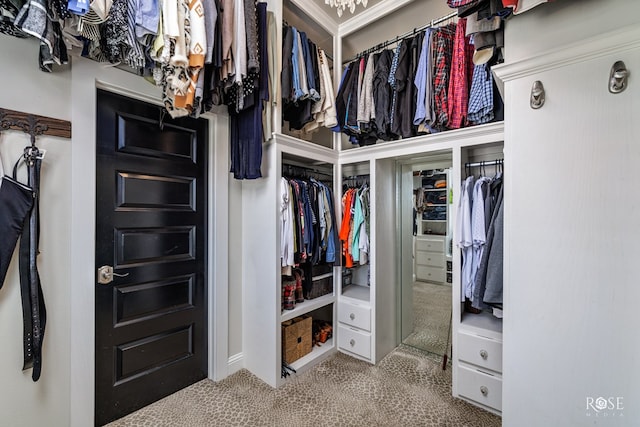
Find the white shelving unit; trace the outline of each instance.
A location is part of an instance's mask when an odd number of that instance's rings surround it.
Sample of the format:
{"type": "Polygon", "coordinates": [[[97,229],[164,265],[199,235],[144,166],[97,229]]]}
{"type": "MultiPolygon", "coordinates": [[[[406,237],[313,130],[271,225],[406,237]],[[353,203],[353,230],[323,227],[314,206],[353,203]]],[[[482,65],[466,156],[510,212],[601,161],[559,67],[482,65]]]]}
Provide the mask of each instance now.
{"type": "MultiPolygon", "coordinates": [[[[281,274],[280,261],[281,222],[279,200],[283,165],[288,162],[326,168],[334,171],[338,154],[331,149],[277,133],[273,141],[264,147],[263,158],[264,177],[259,180],[243,182],[243,205],[252,209],[243,209],[243,234],[255,238],[247,238],[243,250],[243,259],[248,260],[243,279],[244,322],[253,326],[244,328],[243,340],[245,367],[271,386],[277,387],[285,381],[281,376],[282,350],[281,323],[296,317],[322,310],[330,313],[331,320],[336,318],[335,279],[332,293],[297,304],[293,310],[281,311],[281,274]]],[[[294,362],[291,366],[299,372],[306,370],[336,351],[335,339],[331,339],[319,346],[314,346],[312,352],[294,362]]]]}
{"type": "MultiPolygon", "coordinates": [[[[299,372],[307,370],[337,350],[375,364],[399,343],[397,327],[398,307],[397,303],[399,268],[394,249],[398,243],[397,210],[397,159],[454,151],[454,157],[464,145],[492,143],[502,138],[502,123],[497,123],[378,144],[374,146],[344,149],[343,135],[327,132],[318,133],[306,141],[288,134],[282,126],[282,103],[278,102],[273,115],[275,133],[273,140],[263,146],[263,179],[242,182],[242,215],[243,301],[243,366],[271,386],[277,387],[285,382],[281,377],[282,350],[281,323],[301,315],[319,313],[333,321],[333,337],[291,365],[299,372]],[[334,203],[338,222],[340,217],[342,175],[364,168],[370,176],[371,200],[370,254],[368,283],[355,283],[342,289],[340,268],[334,268],[334,293],[296,305],[294,310],[281,312],[280,229],[279,193],[282,167],[287,161],[314,166],[334,167],[334,203]]],[[[336,93],[341,74],[342,50],[345,38],[354,35],[410,2],[383,1],[367,10],[361,17],[336,24],[311,0],[268,0],[268,9],[276,14],[277,44],[282,45],[282,20],[303,30],[333,56],[334,88],[336,93]]],[[[453,254],[453,279],[459,281],[458,262],[453,254]]],[[[281,54],[276,60],[279,74],[282,61],[281,54]]],[[[445,14],[435,10],[436,18],[445,14]]]]}
{"type": "MultiPolygon", "coordinates": [[[[453,296],[452,348],[453,386],[453,395],[499,415],[502,409],[502,365],[503,321],[487,311],[476,313],[465,312],[462,301],[460,280],[461,262],[460,250],[454,243],[452,256],[453,296]]],[[[460,186],[465,177],[464,163],[487,160],[504,159],[503,149],[504,144],[501,140],[484,144],[467,145],[454,152],[455,166],[453,173],[454,205],[457,208],[460,198],[460,186]]],[[[510,285],[505,283],[505,287],[510,285]]]]}

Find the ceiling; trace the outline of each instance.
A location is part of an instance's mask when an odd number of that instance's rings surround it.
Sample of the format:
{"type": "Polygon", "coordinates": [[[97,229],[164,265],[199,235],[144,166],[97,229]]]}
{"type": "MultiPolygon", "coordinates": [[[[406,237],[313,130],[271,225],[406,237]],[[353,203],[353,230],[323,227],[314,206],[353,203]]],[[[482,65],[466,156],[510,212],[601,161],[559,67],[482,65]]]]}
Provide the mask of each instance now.
{"type": "MultiPolygon", "coordinates": [[[[364,11],[365,9],[362,4],[357,4],[353,15],[348,8],[343,12],[342,17],[339,17],[335,8],[330,7],[328,4],[325,4],[325,0],[312,0],[320,7],[329,15],[333,18],[337,24],[342,23],[364,11]]],[[[367,8],[368,8],[378,3],[380,3],[385,0],[368,0],[367,4],[367,8]]]]}

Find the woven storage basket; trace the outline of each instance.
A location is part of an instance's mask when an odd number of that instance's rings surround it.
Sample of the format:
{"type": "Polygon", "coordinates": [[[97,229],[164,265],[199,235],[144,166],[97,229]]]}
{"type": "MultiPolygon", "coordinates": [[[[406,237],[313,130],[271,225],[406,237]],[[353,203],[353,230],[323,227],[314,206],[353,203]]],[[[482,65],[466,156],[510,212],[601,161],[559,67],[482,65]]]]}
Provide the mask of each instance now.
{"type": "Polygon", "coordinates": [[[333,277],[325,277],[325,278],[312,281],[312,285],[311,290],[308,295],[306,299],[313,299],[333,292],[333,277]]]}
{"type": "Polygon", "coordinates": [[[312,351],[312,318],[306,315],[282,322],[282,353],[283,359],[286,363],[291,364],[312,351]]]}

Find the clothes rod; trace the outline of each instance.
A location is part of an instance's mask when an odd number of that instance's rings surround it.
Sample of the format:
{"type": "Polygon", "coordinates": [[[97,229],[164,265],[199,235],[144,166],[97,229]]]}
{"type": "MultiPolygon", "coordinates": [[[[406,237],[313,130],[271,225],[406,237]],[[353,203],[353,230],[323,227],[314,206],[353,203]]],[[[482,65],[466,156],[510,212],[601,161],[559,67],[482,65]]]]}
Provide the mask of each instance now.
{"type": "Polygon", "coordinates": [[[283,159],[282,163],[282,167],[283,171],[289,167],[294,168],[299,170],[303,170],[310,173],[317,173],[332,177],[332,166],[316,165],[312,165],[306,164],[292,160],[288,159],[283,159]]]}
{"type": "Polygon", "coordinates": [[[431,21],[421,27],[417,27],[412,30],[405,33],[399,36],[394,39],[388,40],[375,46],[365,50],[361,52],[349,60],[343,61],[343,65],[351,62],[359,58],[368,53],[372,53],[384,48],[390,45],[406,38],[412,35],[446,21],[457,17],[458,12],[456,11],[431,21]]]}
{"type": "Polygon", "coordinates": [[[475,167],[490,166],[504,164],[504,160],[502,159],[496,159],[498,160],[487,161],[481,162],[467,163],[466,162],[465,167],[475,167]]]}

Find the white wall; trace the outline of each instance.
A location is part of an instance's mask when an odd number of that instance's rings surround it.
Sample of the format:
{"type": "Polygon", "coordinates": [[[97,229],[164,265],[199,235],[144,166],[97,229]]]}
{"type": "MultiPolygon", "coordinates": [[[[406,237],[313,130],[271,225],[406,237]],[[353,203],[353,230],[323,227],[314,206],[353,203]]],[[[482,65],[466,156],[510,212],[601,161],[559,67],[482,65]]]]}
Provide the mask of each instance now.
{"type": "Polygon", "coordinates": [[[410,31],[414,28],[423,26],[427,24],[431,21],[456,11],[448,7],[446,1],[442,0],[415,0],[407,5],[377,21],[352,34],[348,35],[343,41],[343,61],[350,59],[356,54],[364,50],[372,47],[387,40],[395,39],[395,37],[406,33],[410,31]]]}
{"type": "MultiPolygon", "coordinates": [[[[23,360],[22,339],[22,316],[17,257],[15,253],[3,287],[0,291],[0,332],[3,342],[0,360],[1,395],[0,404],[1,424],[15,426],[47,425],[52,426],[68,426],[70,417],[69,409],[70,303],[69,235],[70,231],[70,166],[71,140],[57,137],[42,136],[36,141],[39,147],[47,150],[41,173],[41,230],[39,268],[47,311],[47,320],[43,351],[43,365],[41,379],[35,383],[31,381],[31,370],[21,372],[23,360]]],[[[0,74],[6,79],[0,98],[0,107],[66,120],[70,119],[68,69],[53,75],[40,72],[37,64],[38,44],[30,40],[19,40],[0,35],[0,56],[5,59],[0,62],[0,74]]],[[[30,143],[29,135],[18,131],[5,131],[0,134],[0,151],[5,173],[10,173],[14,163],[22,154],[23,148],[30,143]]],[[[24,173],[20,180],[26,183],[24,173]]]]}
{"type": "MultiPolygon", "coordinates": [[[[72,139],[41,137],[38,145],[48,150],[42,170],[42,225],[40,267],[48,313],[42,377],[38,383],[31,382],[30,371],[22,373],[22,319],[17,264],[13,263],[0,294],[0,331],[4,344],[0,356],[0,425],[23,426],[85,426],[93,424],[94,383],[94,255],[95,241],[93,232],[95,220],[95,126],[96,86],[150,102],[159,102],[160,90],[136,75],[82,58],[72,57],[73,66],[55,67],[54,73],[42,73],[37,66],[38,43],[32,39],[24,40],[0,36],[0,57],[12,59],[0,61],[0,75],[10,77],[10,84],[5,84],[0,99],[0,107],[72,121],[72,139]]],[[[232,216],[231,225],[214,222],[211,232],[213,257],[230,254],[231,278],[227,272],[227,263],[210,268],[216,287],[210,294],[209,304],[228,304],[224,311],[230,315],[211,322],[211,335],[225,336],[211,347],[210,358],[217,356],[222,362],[212,360],[210,367],[218,369],[224,378],[228,357],[242,352],[241,257],[228,248],[227,234],[232,238],[240,236],[240,223],[232,216]]],[[[217,115],[211,139],[213,209],[217,216],[221,210],[230,214],[239,210],[239,184],[229,181],[227,119],[217,115]],[[224,191],[216,191],[215,185],[224,186],[224,191]]],[[[15,131],[0,133],[0,152],[6,172],[29,142],[28,137],[15,131]]]]}
{"type": "Polygon", "coordinates": [[[640,22],[640,2],[633,0],[559,0],[543,4],[525,13],[512,16],[505,26],[505,59],[509,62],[514,62],[565,44],[573,43],[611,31],[615,29],[631,25],[640,22]]]}
{"type": "Polygon", "coordinates": [[[228,351],[229,357],[241,355],[243,350],[242,343],[243,310],[242,303],[242,270],[243,262],[248,262],[242,258],[242,245],[238,243],[243,241],[242,222],[242,211],[243,207],[241,194],[242,190],[242,183],[230,177],[229,190],[229,277],[229,325],[228,330],[229,334],[228,341],[229,348],[228,351]]]}
{"type": "Polygon", "coordinates": [[[636,169],[640,159],[638,129],[633,120],[638,117],[639,81],[630,77],[628,90],[616,96],[608,93],[606,84],[610,66],[617,60],[624,59],[632,73],[639,71],[638,30],[640,22],[640,3],[634,0],[584,1],[560,1],[543,5],[510,21],[505,40],[511,65],[506,91],[505,196],[505,313],[503,356],[503,421],[505,426],[580,425],[639,426],[639,403],[640,343],[637,338],[637,301],[640,296],[636,275],[638,248],[636,169]],[[618,51],[593,57],[595,44],[609,32],[618,33],[625,24],[636,31],[610,45],[618,51]],[[539,80],[545,85],[547,102],[539,111],[528,108],[528,96],[532,80],[539,80]],[[614,405],[599,413],[587,405],[599,398],[612,399],[614,405]],[[580,41],[589,36],[596,38],[585,48],[565,49],[565,45],[580,41]],[[561,48],[557,56],[545,53],[553,48],[561,48]],[[532,58],[529,62],[517,63],[516,59],[532,58]],[[599,173],[606,175],[607,183],[599,180],[599,173]],[[633,41],[636,49],[625,51],[633,41]]]}

